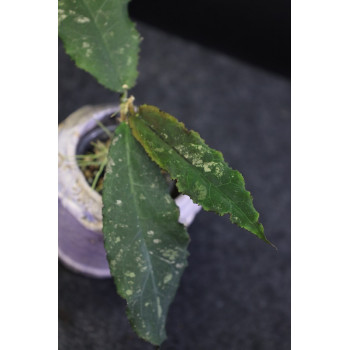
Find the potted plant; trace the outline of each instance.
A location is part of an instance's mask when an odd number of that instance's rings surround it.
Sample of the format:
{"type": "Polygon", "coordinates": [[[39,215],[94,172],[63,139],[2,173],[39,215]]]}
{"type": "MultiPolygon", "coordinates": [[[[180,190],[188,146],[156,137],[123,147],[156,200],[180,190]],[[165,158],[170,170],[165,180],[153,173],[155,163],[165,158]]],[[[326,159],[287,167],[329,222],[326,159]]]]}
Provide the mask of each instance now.
{"type": "Polygon", "coordinates": [[[140,337],[155,345],[160,345],[166,338],[165,325],[168,308],[175,295],[182,274],[187,263],[187,248],[189,239],[185,226],[178,222],[179,212],[169,192],[168,184],[162,172],[166,172],[175,182],[179,192],[187,195],[205,210],[213,211],[220,215],[229,214],[232,222],[249,231],[268,243],[263,227],[258,221],[259,215],[253,206],[251,195],[246,189],[242,175],[228,166],[220,152],[210,148],[196,132],[189,130],[174,117],[156,107],[147,105],[134,107],[134,97],[127,94],[134,85],[137,77],[137,67],[140,37],[127,14],[127,0],[96,1],[89,0],[79,1],[59,0],[59,34],[65,46],[66,51],[75,61],[78,66],[92,74],[102,85],[120,94],[119,123],[111,140],[107,158],[101,161],[101,167],[105,169],[102,198],[103,204],[103,239],[111,274],[114,279],[119,295],[126,299],[130,323],[140,337]]]}
{"type": "MultiPolygon", "coordinates": [[[[59,201],[58,206],[58,256],[63,264],[73,270],[88,276],[102,278],[111,276],[104,246],[102,231],[102,199],[101,192],[103,184],[103,175],[107,161],[108,147],[113,137],[113,133],[118,124],[118,119],[110,116],[120,111],[119,105],[111,104],[104,104],[95,106],[84,106],[70,115],[59,125],[58,142],[59,161],[58,174],[59,201]]],[[[174,185],[167,176],[169,184],[169,191],[180,211],[179,222],[188,227],[201,207],[193,203],[187,195],[179,194],[174,185]]]]}

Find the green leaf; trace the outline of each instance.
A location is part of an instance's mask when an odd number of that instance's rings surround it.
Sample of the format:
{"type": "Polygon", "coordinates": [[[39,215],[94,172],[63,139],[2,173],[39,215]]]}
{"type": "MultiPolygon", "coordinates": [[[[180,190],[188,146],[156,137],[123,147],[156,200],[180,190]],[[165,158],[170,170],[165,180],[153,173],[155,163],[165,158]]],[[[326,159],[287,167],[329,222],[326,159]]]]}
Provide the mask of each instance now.
{"type": "Polygon", "coordinates": [[[116,130],[110,149],[104,182],[103,199],[103,230],[105,243],[110,269],[120,295],[126,299],[128,308],[127,312],[129,320],[139,336],[153,344],[158,345],[166,339],[165,328],[166,318],[169,306],[176,292],[182,272],[187,265],[187,248],[189,237],[183,225],[178,223],[179,211],[169,194],[168,185],[159,168],[147,155],[141,146],[132,135],[130,127],[122,122],[116,130]]]}
{"type": "Polygon", "coordinates": [[[91,74],[104,86],[114,91],[122,92],[124,83],[130,88],[134,86],[138,74],[137,68],[140,37],[128,15],[127,7],[129,0],[58,0],[58,32],[64,44],[66,51],[76,63],[78,67],[82,68],[91,74]]]}
{"type": "Polygon", "coordinates": [[[138,114],[129,119],[133,134],[146,150],[148,154],[160,167],[168,172],[172,178],[177,180],[177,186],[179,191],[190,196],[193,201],[201,205],[206,210],[213,211],[220,215],[229,214],[232,222],[248,230],[266,242],[270,243],[265,236],[263,227],[258,221],[259,213],[254,209],[250,193],[246,191],[243,176],[236,170],[232,170],[224,161],[222,153],[208,147],[196,132],[187,130],[177,119],[153,106],[144,105],[139,108],[138,114]]]}

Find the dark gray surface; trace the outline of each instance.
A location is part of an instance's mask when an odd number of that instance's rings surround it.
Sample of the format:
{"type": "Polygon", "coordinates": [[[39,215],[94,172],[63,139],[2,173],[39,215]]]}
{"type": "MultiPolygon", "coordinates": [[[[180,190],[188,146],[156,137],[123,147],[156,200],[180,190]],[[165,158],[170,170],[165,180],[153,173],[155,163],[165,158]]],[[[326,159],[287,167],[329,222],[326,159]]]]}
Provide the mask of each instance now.
{"type": "MultiPolygon", "coordinates": [[[[229,58],[139,24],[138,27],[143,37],[138,86],[131,91],[136,97],[136,104],[153,104],[179,118],[186,126],[199,132],[209,145],[223,152],[225,159],[232,167],[241,171],[245,177],[247,189],[253,193],[255,207],[260,213],[267,237],[278,246],[278,252],[249,233],[231,224],[228,218],[202,211],[188,231],[191,237],[189,265],[184,274],[176,297],[169,311],[167,326],[168,339],[161,350],[182,349],[290,350],[290,85],[288,81],[253,68],[229,58]]],[[[153,349],[153,347],[138,339],[129,325],[125,315],[125,302],[116,293],[112,280],[97,280],[77,275],[59,264],[59,349],[102,349],[153,349]]],[[[75,68],[60,46],[59,53],[59,120],[83,105],[117,101],[118,97],[97,84],[88,74],[75,68]]]]}
{"type": "Polygon", "coordinates": [[[132,17],[143,22],[148,23],[169,32],[216,49],[249,62],[260,67],[264,67],[271,71],[290,77],[291,53],[291,0],[214,0],[177,0],[173,1],[155,0],[132,0],[129,4],[129,10],[132,17]]]}

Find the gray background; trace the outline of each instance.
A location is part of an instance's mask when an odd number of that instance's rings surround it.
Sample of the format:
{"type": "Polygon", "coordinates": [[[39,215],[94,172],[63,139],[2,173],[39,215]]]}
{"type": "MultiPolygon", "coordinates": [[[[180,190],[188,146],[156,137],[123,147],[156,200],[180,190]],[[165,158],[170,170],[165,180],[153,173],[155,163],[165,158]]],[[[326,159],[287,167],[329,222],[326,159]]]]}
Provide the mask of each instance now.
{"type": "MultiPolygon", "coordinates": [[[[169,311],[167,326],[168,339],[161,349],[198,349],[279,350],[290,349],[290,81],[232,58],[138,22],[138,28],[144,38],[141,48],[140,73],[137,86],[130,92],[136,97],[136,104],[146,103],[155,105],[183,121],[188,128],[198,131],[210,146],[223,152],[226,161],[244,175],[247,189],[254,195],[254,205],[260,213],[267,237],[279,248],[277,252],[251,234],[231,224],[228,218],[202,211],[188,230],[191,237],[189,265],[184,274],[176,297],[169,311]]],[[[131,349],[153,349],[152,346],[137,338],[129,325],[125,315],[125,302],[116,293],[112,279],[98,280],[78,275],[59,265],[59,349],[131,349]]],[[[89,75],[75,67],[59,43],[59,121],[83,105],[118,101],[118,96],[102,87],[89,75]]]]}

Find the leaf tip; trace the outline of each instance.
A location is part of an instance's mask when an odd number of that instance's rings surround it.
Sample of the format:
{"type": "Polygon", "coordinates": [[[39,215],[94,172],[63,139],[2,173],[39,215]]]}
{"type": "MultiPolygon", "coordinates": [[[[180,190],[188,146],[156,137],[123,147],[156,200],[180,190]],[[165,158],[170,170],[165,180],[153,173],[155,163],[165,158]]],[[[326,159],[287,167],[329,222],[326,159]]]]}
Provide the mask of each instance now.
{"type": "Polygon", "coordinates": [[[264,232],[264,229],[262,224],[260,223],[258,223],[258,228],[259,232],[256,235],[266,243],[273,247],[276,251],[278,250],[277,246],[272,243],[272,242],[268,240],[264,232]]]}
{"type": "Polygon", "coordinates": [[[265,242],[275,249],[277,253],[278,249],[277,246],[270,241],[265,237],[263,240],[265,242]]]}

